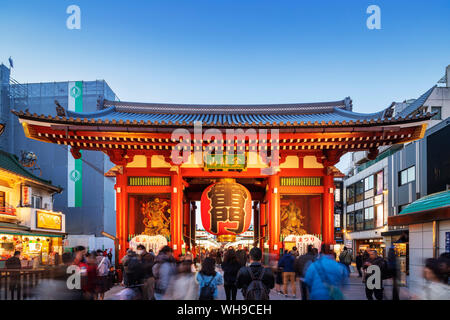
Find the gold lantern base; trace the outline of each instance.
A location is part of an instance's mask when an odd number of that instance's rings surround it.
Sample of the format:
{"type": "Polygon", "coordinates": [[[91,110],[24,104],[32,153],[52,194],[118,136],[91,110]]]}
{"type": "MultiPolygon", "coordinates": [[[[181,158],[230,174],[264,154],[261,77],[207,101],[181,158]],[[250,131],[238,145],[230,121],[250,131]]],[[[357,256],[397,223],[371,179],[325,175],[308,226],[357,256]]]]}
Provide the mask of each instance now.
{"type": "Polygon", "coordinates": [[[217,241],[220,242],[235,242],[236,240],[236,235],[220,235],[218,236],[217,237],[217,241]]]}

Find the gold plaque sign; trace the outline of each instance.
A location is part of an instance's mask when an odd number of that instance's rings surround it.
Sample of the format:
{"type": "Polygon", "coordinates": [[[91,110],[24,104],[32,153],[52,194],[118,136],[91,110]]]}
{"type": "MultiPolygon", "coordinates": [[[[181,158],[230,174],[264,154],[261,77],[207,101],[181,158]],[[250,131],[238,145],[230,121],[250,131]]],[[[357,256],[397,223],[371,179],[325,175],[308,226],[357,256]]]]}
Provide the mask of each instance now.
{"type": "Polygon", "coordinates": [[[62,230],[62,216],[57,214],[45,212],[43,211],[36,211],[36,227],[42,229],[62,230]]]}

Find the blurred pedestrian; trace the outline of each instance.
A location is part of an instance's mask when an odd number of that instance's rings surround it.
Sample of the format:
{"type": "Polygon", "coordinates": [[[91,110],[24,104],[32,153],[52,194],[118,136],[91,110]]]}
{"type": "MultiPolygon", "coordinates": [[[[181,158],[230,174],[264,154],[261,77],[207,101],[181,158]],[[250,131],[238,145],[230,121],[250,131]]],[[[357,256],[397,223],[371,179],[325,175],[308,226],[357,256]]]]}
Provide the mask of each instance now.
{"type": "Polygon", "coordinates": [[[344,246],[343,251],[340,253],[339,258],[339,262],[345,266],[347,269],[349,275],[350,273],[350,266],[352,262],[352,253],[348,250],[346,246],[344,246]]]}
{"type": "Polygon", "coordinates": [[[394,246],[393,245],[389,248],[388,253],[388,257],[387,264],[389,276],[392,277],[392,300],[400,300],[399,293],[399,288],[398,284],[399,278],[399,269],[396,255],[394,246]]]}
{"type": "Polygon", "coordinates": [[[14,300],[14,292],[19,288],[20,282],[20,270],[21,268],[20,251],[15,251],[13,256],[9,258],[6,260],[5,265],[6,269],[9,269],[10,278],[9,279],[10,283],[9,284],[9,289],[14,300]]]}
{"type": "Polygon", "coordinates": [[[425,261],[425,266],[423,272],[423,276],[425,280],[425,284],[424,284],[420,294],[414,298],[424,300],[450,300],[450,288],[448,284],[444,283],[445,279],[445,274],[443,274],[441,269],[439,259],[430,258],[425,261]]]}
{"type": "Polygon", "coordinates": [[[153,266],[155,263],[155,256],[150,253],[146,251],[146,247],[142,244],[137,246],[137,255],[141,265],[143,279],[142,282],[143,282],[142,295],[144,300],[154,300],[154,284],[155,282],[152,271],[153,266]]]}
{"type": "Polygon", "coordinates": [[[198,297],[198,285],[195,279],[195,273],[193,273],[191,268],[192,262],[191,260],[184,260],[179,263],[177,269],[177,273],[174,277],[166,291],[164,298],[164,300],[196,300],[198,297]]]}
{"type": "Polygon", "coordinates": [[[362,277],[362,273],[363,259],[363,254],[361,250],[360,250],[357,255],[355,260],[356,264],[356,268],[358,272],[360,278],[362,277]]]}
{"type": "Polygon", "coordinates": [[[101,250],[97,250],[97,255],[96,259],[97,267],[97,298],[103,301],[105,292],[110,289],[110,281],[109,274],[111,265],[109,260],[105,253],[101,250]]]}
{"type": "Polygon", "coordinates": [[[300,287],[302,298],[302,300],[307,300],[308,298],[308,291],[307,286],[305,282],[305,278],[306,272],[308,268],[316,259],[316,257],[313,252],[313,246],[308,244],[307,248],[307,252],[303,255],[300,256],[295,260],[294,265],[294,269],[296,273],[300,280],[300,287]]]}
{"type": "Polygon", "coordinates": [[[269,295],[270,291],[274,286],[274,277],[271,268],[266,268],[261,264],[262,256],[262,252],[260,248],[254,247],[250,251],[249,257],[250,259],[250,264],[248,267],[244,266],[239,270],[236,281],[236,287],[242,290],[242,293],[245,300],[268,300],[270,299],[269,295]]]}
{"type": "Polygon", "coordinates": [[[317,260],[310,265],[306,272],[305,282],[309,290],[309,298],[312,300],[342,300],[345,298],[340,288],[345,284],[348,277],[347,269],[343,265],[336,262],[332,253],[332,251],[327,244],[322,244],[320,256],[317,260]]]}
{"type": "Polygon", "coordinates": [[[97,292],[96,292],[98,280],[97,275],[97,269],[96,254],[95,252],[91,252],[86,258],[87,266],[87,280],[86,285],[83,289],[85,298],[87,300],[96,300],[97,298],[97,292]]]}
{"type": "Polygon", "coordinates": [[[236,280],[238,272],[241,266],[237,259],[235,250],[232,248],[225,252],[224,256],[224,260],[221,266],[224,273],[224,288],[226,296],[226,300],[236,300],[237,289],[236,284],[236,280]]]}
{"type": "Polygon", "coordinates": [[[285,250],[283,255],[279,261],[278,266],[283,268],[282,279],[283,277],[283,289],[285,297],[289,297],[288,292],[288,286],[290,283],[292,290],[292,298],[296,298],[296,292],[295,275],[294,266],[295,258],[291,253],[286,250],[285,250]]]}
{"type": "Polygon", "coordinates": [[[173,276],[175,275],[176,271],[175,259],[173,257],[173,250],[168,246],[164,246],[159,252],[155,260],[155,263],[152,269],[152,271],[155,281],[154,296],[156,300],[162,300],[166,291],[169,286],[173,276]]]}
{"type": "Polygon", "coordinates": [[[246,265],[247,261],[247,252],[243,249],[241,244],[238,245],[238,250],[236,252],[237,259],[241,266],[242,267],[246,265]]]}
{"type": "Polygon", "coordinates": [[[364,262],[363,269],[365,270],[364,275],[365,273],[364,279],[366,296],[368,300],[373,300],[373,296],[375,296],[376,300],[383,300],[383,294],[384,290],[383,285],[383,272],[385,272],[385,262],[383,258],[378,256],[377,251],[373,249],[373,250],[369,251],[369,258],[364,262]],[[375,265],[379,267],[381,272],[380,277],[381,275],[380,284],[381,284],[380,288],[370,288],[367,281],[372,274],[367,272],[368,266],[375,265]]]}
{"type": "Polygon", "coordinates": [[[217,298],[218,293],[217,286],[223,284],[223,278],[221,274],[215,271],[215,261],[212,257],[208,257],[203,261],[201,270],[196,276],[197,283],[199,284],[199,300],[213,300],[217,298]]]}

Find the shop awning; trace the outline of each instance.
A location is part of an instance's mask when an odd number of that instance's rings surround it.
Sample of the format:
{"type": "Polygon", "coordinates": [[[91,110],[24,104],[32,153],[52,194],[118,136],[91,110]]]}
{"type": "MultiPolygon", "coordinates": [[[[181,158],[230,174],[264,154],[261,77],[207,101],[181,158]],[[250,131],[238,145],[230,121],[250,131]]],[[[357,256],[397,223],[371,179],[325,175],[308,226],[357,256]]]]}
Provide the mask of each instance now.
{"type": "Polygon", "coordinates": [[[4,234],[30,236],[54,237],[62,237],[67,234],[63,233],[59,234],[52,233],[48,233],[44,231],[33,231],[28,228],[29,227],[21,226],[16,224],[8,223],[0,223],[0,234],[4,234]]]}
{"type": "Polygon", "coordinates": [[[444,220],[450,220],[450,190],[446,191],[440,192],[429,195],[417,200],[406,207],[397,215],[388,218],[388,226],[398,226],[444,220]]]}

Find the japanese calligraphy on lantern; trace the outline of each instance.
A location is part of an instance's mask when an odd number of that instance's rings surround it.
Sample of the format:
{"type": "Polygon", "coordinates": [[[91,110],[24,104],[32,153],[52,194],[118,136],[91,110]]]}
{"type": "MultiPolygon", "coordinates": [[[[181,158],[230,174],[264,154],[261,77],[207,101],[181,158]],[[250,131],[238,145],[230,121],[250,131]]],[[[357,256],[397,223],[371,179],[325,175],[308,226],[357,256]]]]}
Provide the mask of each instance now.
{"type": "Polygon", "coordinates": [[[243,186],[228,179],[224,180],[209,186],[203,192],[201,200],[201,211],[202,223],[206,231],[216,235],[222,235],[229,234],[234,235],[243,233],[249,228],[251,221],[251,211],[252,209],[250,192],[243,186]]]}

